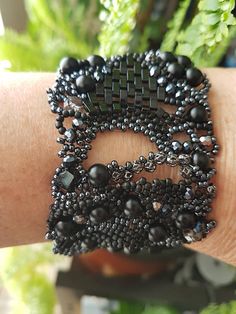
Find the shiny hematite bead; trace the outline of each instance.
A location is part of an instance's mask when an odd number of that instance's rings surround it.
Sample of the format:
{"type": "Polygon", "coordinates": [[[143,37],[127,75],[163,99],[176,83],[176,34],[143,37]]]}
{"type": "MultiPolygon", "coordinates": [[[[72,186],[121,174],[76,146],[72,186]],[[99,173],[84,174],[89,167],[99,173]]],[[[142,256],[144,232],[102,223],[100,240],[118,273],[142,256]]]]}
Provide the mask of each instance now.
{"type": "Polygon", "coordinates": [[[167,156],[167,164],[171,166],[176,166],[178,163],[178,155],[174,154],[171,154],[167,156]]]}
{"type": "Polygon", "coordinates": [[[156,152],[154,159],[157,164],[163,164],[166,160],[167,157],[165,153],[159,152],[157,154],[156,152]]]}
{"type": "Polygon", "coordinates": [[[75,139],[76,135],[75,131],[71,128],[69,129],[67,129],[64,134],[65,138],[68,142],[73,142],[75,139]]]}
{"type": "Polygon", "coordinates": [[[207,146],[207,147],[212,145],[212,137],[210,136],[201,136],[199,139],[201,143],[205,146],[207,146]]]}
{"type": "Polygon", "coordinates": [[[182,149],[182,145],[179,141],[175,140],[177,141],[172,141],[171,146],[171,147],[174,152],[175,153],[179,153],[182,149]]]}
{"type": "Polygon", "coordinates": [[[188,155],[186,154],[183,154],[179,155],[179,163],[182,165],[186,165],[190,163],[191,159],[192,158],[188,155]]]}

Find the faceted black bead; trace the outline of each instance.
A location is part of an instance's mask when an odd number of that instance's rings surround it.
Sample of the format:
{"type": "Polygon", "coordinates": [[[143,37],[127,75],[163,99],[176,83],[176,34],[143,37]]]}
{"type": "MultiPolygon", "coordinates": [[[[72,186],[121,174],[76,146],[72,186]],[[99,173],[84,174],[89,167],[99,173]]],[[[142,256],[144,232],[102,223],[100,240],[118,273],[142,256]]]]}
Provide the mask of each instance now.
{"type": "Polygon", "coordinates": [[[190,229],[194,228],[194,227],[196,223],[196,216],[194,214],[190,213],[182,213],[178,215],[176,219],[176,226],[181,229],[190,229]]]}
{"type": "Polygon", "coordinates": [[[75,58],[69,57],[64,57],[60,62],[60,68],[63,73],[71,74],[72,73],[75,71],[79,71],[80,67],[78,62],[75,58]]]}
{"type": "Polygon", "coordinates": [[[91,66],[101,66],[105,64],[106,63],[104,59],[101,56],[97,55],[91,55],[93,56],[89,56],[87,59],[89,62],[91,66]]]}
{"type": "Polygon", "coordinates": [[[76,80],[76,84],[78,92],[80,92],[80,93],[93,91],[95,88],[95,82],[92,78],[91,76],[83,75],[81,76],[79,76],[76,80]]]}
{"type": "Polygon", "coordinates": [[[98,207],[94,209],[93,209],[90,215],[90,220],[94,223],[99,223],[105,221],[108,217],[109,215],[108,210],[102,207],[98,207]]]}
{"type": "Polygon", "coordinates": [[[188,81],[190,85],[194,86],[198,86],[203,80],[203,75],[201,71],[199,69],[195,68],[188,68],[186,72],[186,76],[187,80],[188,81]]]}
{"type": "Polygon", "coordinates": [[[168,69],[167,69],[169,73],[174,74],[172,75],[176,78],[182,78],[185,72],[184,66],[183,66],[180,64],[176,62],[175,63],[171,63],[168,67],[168,69]]]}
{"type": "Polygon", "coordinates": [[[160,67],[156,66],[152,66],[150,70],[150,76],[155,77],[159,76],[161,72],[161,71],[160,67]]]}
{"type": "Polygon", "coordinates": [[[75,166],[77,162],[77,160],[75,156],[71,154],[68,154],[65,158],[64,156],[63,162],[63,166],[66,168],[70,168],[75,166]]]}
{"type": "Polygon", "coordinates": [[[178,55],[180,56],[177,56],[178,63],[186,67],[190,67],[192,63],[190,59],[191,58],[186,57],[188,56],[178,55]]]}
{"type": "Polygon", "coordinates": [[[139,215],[142,210],[142,206],[138,197],[134,195],[129,195],[131,196],[128,196],[125,202],[125,209],[124,211],[127,216],[131,217],[135,217],[139,215]]]}
{"type": "Polygon", "coordinates": [[[83,120],[81,119],[73,119],[72,124],[73,126],[77,128],[83,130],[81,129],[85,129],[86,126],[83,120]]]}
{"type": "Polygon", "coordinates": [[[192,149],[192,143],[190,141],[186,141],[182,144],[184,152],[186,153],[190,153],[192,149]]]}
{"type": "Polygon", "coordinates": [[[165,89],[168,94],[172,94],[175,93],[176,89],[176,88],[175,84],[169,83],[166,87],[166,89],[165,89]]]}
{"type": "Polygon", "coordinates": [[[181,152],[182,148],[182,144],[178,141],[174,141],[171,143],[171,147],[174,152],[177,153],[181,152]]]}
{"type": "Polygon", "coordinates": [[[152,227],[149,232],[149,235],[148,236],[150,241],[153,242],[157,242],[165,240],[165,239],[167,235],[166,231],[162,226],[158,225],[159,226],[152,227]]]}
{"type": "Polygon", "coordinates": [[[199,123],[207,121],[207,113],[206,109],[202,106],[198,105],[198,106],[191,108],[189,112],[190,117],[191,121],[195,122],[199,122],[199,123]]]}
{"type": "Polygon", "coordinates": [[[76,137],[75,131],[72,129],[67,129],[64,134],[65,137],[68,142],[73,142],[75,139],[75,135],[76,137]]]}
{"type": "Polygon", "coordinates": [[[207,154],[203,152],[198,151],[194,153],[192,159],[193,157],[193,163],[198,166],[201,168],[199,169],[205,170],[209,168],[210,160],[210,159],[207,154]]]}
{"type": "Polygon", "coordinates": [[[62,172],[58,175],[58,176],[56,180],[57,184],[61,187],[67,190],[72,186],[74,179],[74,175],[68,171],[66,170],[62,172]]]}
{"type": "Polygon", "coordinates": [[[79,228],[79,227],[75,222],[71,221],[59,221],[55,226],[55,230],[58,236],[69,236],[74,234],[79,228]]]}
{"type": "Polygon", "coordinates": [[[160,56],[163,61],[169,62],[173,62],[176,61],[176,57],[170,52],[162,52],[161,51],[160,56]]]}
{"type": "Polygon", "coordinates": [[[90,183],[95,186],[105,186],[108,184],[110,177],[109,171],[108,170],[106,166],[102,164],[94,164],[89,168],[88,173],[90,183]]]}
{"type": "Polygon", "coordinates": [[[171,209],[172,209],[170,205],[169,204],[165,204],[160,208],[159,212],[161,217],[166,217],[170,215],[172,211],[171,209]]]}
{"type": "Polygon", "coordinates": [[[184,198],[189,200],[193,198],[194,194],[191,188],[186,188],[186,191],[184,195],[184,198]]]}

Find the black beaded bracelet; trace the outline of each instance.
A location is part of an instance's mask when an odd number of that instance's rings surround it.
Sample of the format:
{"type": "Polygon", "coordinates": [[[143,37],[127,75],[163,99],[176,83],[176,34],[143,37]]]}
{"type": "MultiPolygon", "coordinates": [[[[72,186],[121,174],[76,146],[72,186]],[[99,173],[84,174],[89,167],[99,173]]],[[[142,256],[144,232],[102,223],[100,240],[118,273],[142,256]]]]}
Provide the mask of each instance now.
{"type": "Polygon", "coordinates": [[[57,114],[55,125],[61,135],[56,141],[63,146],[58,155],[63,161],[56,170],[51,183],[53,201],[47,222],[46,238],[54,241],[54,253],[69,255],[91,251],[97,248],[105,248],[111,251],[122,251],[126,253],[134,253],[144,250],[149,252],[156,248],[174,247],[200,240],[205,237],[216,224],[215,220],[208,220],[207,215],[211,210],[211,203],[217,190],[211,180],[216,171],[212,166],[219,148],[214,135],[207,96],[210,86],[208,79],[201,71],[194,67],[190,59],[185,56],[176,56],[169,52],[149,51],[144,53],[138,53],[115,56],[105,60],[101,56],[95,55],[80,61],[73,58],[65,58],[61,61],[55,85],[47,91],[49,104],[53,113],[57,114]],[[82,166],[98,132],[111,131],[115,129],[125,131],[130,129],[137,133],[142,133],[148,137],[150,141],[156,144],[156,151],[149,153],[147,157],[140,156],[137,160],[120,165],[115,160],[107,164],[94,164],[87,170],[82,166]],[[135,180],[135,175],[143,171],[154,172],[157,167],[163,164],[178,166],[182,178],[176,184],[169,178],[162,180],[157,178],[149,182],[143,177],[135,180]],[[181,141],[175,139],[177,133],[184,133],[188,140],[181,141]],[[68,129],[63,124],[66,119],[72,124],[68,129]],[[171,113],[166,111],[167,105],[171,105],[171,113]]]}

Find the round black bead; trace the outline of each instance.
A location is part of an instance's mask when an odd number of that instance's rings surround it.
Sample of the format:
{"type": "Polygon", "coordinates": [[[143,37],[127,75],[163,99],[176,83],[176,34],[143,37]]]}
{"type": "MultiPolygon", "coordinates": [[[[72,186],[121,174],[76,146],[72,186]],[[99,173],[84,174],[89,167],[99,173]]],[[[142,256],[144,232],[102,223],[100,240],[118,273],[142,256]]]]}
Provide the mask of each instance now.
{"type": "Polygon", "coordinates": [[[198,106],[191,108],[189,112],[190,117],[191,121],[195,122],[199,122],[199,123],[207,121],[208,116],[207,113],[206,109],[202,106],[198,105],[198,106]]]}
{"type": "Polygon", "coordinates": [[[177,56],[178,63],[186,67],[190,67],[192,63],[190,59],[191,58],[186,57],[188,56],[178,55],[180,56],[177,56]]]}
{"type": "Polygon", "coordinates": [[[170,52],[162,52],[161,51],[160,56],[163,61],[169,62],[173,62],[176,61],[176,57],[170,52]]]}
{"type": "Polygon", "coordinates": [[[60,62],[60,68],[63,73],[71,74],[72,73],[75,71],[79,71],[80,67],[78,62],[75,58],[69,57],[64,57],[60,62]]]}
{"type": "Polygon", "coordinates": [[[102,164],[95,164],[91,166],[88,171],[89,180],[92,185],[100,187],[105,186],[108,184],[110,177],[109,171],[108,170],[106,166],[102,164]]]}
{"type": "Polygon", "coordinates": [[[93,209],[90,215],[90,220],[94,223],[99,223],[105,221],[108,217],[109,214],[107,209],[106,209],[102,207],[98,207],[94,209],[93,209]]]}
{"type": "Polygon", "coordinates": [[[105,60],[100,56],[98,55],[91,55],[93,56],[89,56],[87,59],[89,62],[91,66],[101,66],[105,64],[105,60]]]}
{"type": "Polygon", "coordinates": [[[205,170],[209,168],[210,160],[210,159],[207,154],[203,152],[198,151],[194,153],[192,159],[193,157],[193,163],[198,166],[201,168],[199,169],[205,170]]]}
{"type": "Polygon", "coordinates": [[[172,74],[176,78],[182,78],[185,72],[184,66],[183,66],[180,64],[176,62],[172,63],[168,66],[168,72],[172,74]]]}
{"type": "Polygon", "coordinates": [[[82,93],[85,92],[93,91],[95,87],[95,82],[92,78],[91,76],[83,75],[81,76],[79,76],[76,80],[76,84],[78,92],[82,93]]]}
{"type": "Polygon", "coordinates": [[[78,228],[78,226],[75,222],[71,221],[58,221],[55,227],[56,234],[59,236],[69,236],[77,232],[78,228]]]}
{"type": "Polygon", "coordinates": [[[178,215],[176,219],[176,226],[181,229],[193,229],[196,223],[196,216],[194,214],[190,213],[182,213],[178,215]]]}
{"type": "Polygon", "coordinates": [[[148,236],[150,241],[153,242],[157,242],[165,240],[165,239],[167,235],[166,231],[162,226],[158,225],[159,226],[152,227],[149,232],[149,235],[148,236]]]}
{"type": "Polygon", "coordinates": [[[125,202],[125,208],[124,212],[127,216],[131,217],[135,217],[139,215],[142,210],[142,207],[140,201],[138,197],[134,195],[129,195],[131,196],[128,196],[125,202]]]}
{"type": "Polygon", "coordinates": [[[187,80],[188,81],[190,85],[194,86],[198,86],[203,80],[203,75],[201,71],[199,69],[195,68],[188,68],[186,72],[186,76],[187,80]]]}

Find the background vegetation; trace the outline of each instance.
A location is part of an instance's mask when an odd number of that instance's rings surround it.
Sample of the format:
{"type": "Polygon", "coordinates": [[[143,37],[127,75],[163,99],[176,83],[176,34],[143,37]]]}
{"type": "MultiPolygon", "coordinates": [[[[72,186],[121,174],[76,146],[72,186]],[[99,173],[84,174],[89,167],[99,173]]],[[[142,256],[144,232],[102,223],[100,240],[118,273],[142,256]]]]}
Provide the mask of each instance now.
{"type": "Polygon", "coordinates": [[[140,0],[50,0],[25,0],[25,5],[28,15],[28,23],[26,31],[20,34],[7,29],[4,37],[0,38],[0,60],[8,59],[12,65],[11,69],[15,71],[24,70],[54,71],[63,56],[68,55],[83,58],[93,53],[99,53],[108,57],[114,54],[122,54],[128,51],[141,51],[158,48],[190,56],[197,66],[214,66],[218,64],[225,52],[231,40],[236,34],[235,19],[234,14],[235,0],[201,0],[197,1],[185,0],[180,1],[140,0]]]}

